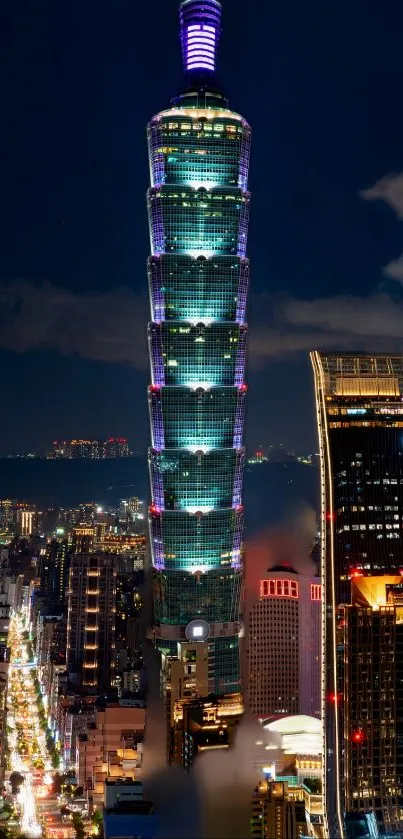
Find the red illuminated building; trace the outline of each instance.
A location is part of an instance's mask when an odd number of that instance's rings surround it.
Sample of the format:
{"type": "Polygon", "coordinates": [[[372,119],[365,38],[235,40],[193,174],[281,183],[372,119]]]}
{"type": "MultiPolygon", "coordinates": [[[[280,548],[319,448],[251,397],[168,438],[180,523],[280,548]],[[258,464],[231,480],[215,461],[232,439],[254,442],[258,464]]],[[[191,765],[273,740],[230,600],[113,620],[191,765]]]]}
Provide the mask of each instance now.
{"type": "MultiPolygon", "coordinates": [[[[243,659],[244,691],[247,706],[255,716],[264,717],[274,715],[295,714],[320,715],[320,662],[322,589],[319,578],[305,573],[298,573],[285,561],[268,568],[276,557],[280,558],[279,544],[272,551],[268,543],[263,542],[247,546],[245,568],[245,633],[243,659]]],[[[313,570],[307,562],[302,570],[313,570]]],[[[288,552],[293,555],[292,547],[287,543],[288,552]]]]}

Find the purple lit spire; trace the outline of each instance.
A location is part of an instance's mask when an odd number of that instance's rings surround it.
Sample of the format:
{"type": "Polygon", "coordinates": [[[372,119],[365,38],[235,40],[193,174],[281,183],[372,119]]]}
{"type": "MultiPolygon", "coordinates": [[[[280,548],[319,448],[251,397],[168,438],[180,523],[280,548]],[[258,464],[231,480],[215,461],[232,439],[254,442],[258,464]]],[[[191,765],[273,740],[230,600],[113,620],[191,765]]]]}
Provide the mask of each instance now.
{"type": "Polygon", "coordinates": [[[185,0],[181,3],[180,10],[181,39],[184,68],[186,73],[201,72],[207,72],[214,73],[216,66],[216,55],[220,33],[221,3],[217,0],[185,0]]]}

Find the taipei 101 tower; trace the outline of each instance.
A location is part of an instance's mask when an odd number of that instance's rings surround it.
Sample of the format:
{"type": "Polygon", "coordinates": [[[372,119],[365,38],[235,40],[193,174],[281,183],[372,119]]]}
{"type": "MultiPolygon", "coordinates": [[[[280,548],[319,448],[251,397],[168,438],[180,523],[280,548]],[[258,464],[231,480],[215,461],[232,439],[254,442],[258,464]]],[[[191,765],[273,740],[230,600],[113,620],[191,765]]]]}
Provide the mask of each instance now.
{"type": "Polygon", "coordinates": [[[245,119],[231,111],[217,81],[216,66],[221,21],[221,4],[216,0],[185,0],[180,7],[180,33],[184,70],[184,88],[167,109],[154,116],[147,127],[151,185],[147,194],[151,249],[148,265],[151,318],[148,331],[151,374],[149,393],[151,436],[149,459],[152,501],[149,513],[154,585],[154,634],[156,645],[163,653],[176,655],[179,641],[204,642],[208,651],[208,692],[231,693],[240,691],[238,636],[242,569],[242,543],[243,523],[242,484],[244,463],[243,428],[246,394],[244,371],[247,330],[245,312],[250,266],[246,255],[250,196],[247,189],[251,129],[245,119]]]}

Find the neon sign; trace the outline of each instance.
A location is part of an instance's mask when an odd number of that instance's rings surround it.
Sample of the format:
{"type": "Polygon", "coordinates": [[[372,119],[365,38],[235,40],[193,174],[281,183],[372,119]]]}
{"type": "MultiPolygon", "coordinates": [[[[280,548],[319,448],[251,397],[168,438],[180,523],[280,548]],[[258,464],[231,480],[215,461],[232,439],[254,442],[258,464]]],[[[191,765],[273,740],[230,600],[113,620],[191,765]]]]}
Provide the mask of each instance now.
{"type": "Polygon", "coordinates": [[[298,599],[299,595],[298,590],[298,583],[295,581],[287,579],[265,579],[260,581],[260,598],[273,597],[277,597],[298,599]]]}
{"type": "Polygon", "coordinates": [[[311,600],[314,601],[321,601],[322,599],[322,585],[320,584],[311,584],[311,600]]]}

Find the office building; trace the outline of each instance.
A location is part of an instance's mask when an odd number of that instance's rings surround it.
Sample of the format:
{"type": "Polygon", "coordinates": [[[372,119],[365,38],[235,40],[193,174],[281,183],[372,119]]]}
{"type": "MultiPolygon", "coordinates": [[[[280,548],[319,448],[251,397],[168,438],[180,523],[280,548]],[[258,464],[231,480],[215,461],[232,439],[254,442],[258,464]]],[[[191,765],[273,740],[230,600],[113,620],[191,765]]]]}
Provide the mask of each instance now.
{"type": "Polygon", "coordinates": [[[123,499],[120,503],[119,516],[121,521],[125,523],[127,527],[136,526],[144,522],[146,518],[145,507],[145,502],[136,497],[131,497],[127,499],[123,499]]]}
{"type": "Polygon", "coordinates": [[[314,576],[315,566],[306,555],[304,565],[300,562],[302,573],[298,573],[290,566],[293,559],[299,562],[287,533],[277,544],[275,537],[246,544],[245,554],[245,580],[244,621],[245,631],[242,643],[242,657],[245,704],[254,716],[262,717],[300,714],[319,717],[321,710],[320,683],[322,590],[320,577],[314,576]]]}
{"type": "Polygon", "coordinates": [[[347,812],[357,815],[364,810],[374,814],[380,832],[403,834],[403,587],[402,576],[356,577],[352,586],[352,603],[344,610],[344,633],[345,667],[343,692],[345,705],[344,723],[345,745],[345,799],[347,812]]]}
{"type": "Polygon", "coordinates": [[[209,690],[219,693],[239,692],[240,682],[238,641],[243,518],[242,479],[245,454],[242,439],[246,389],[244,374],[246,338],[245,310],[249,270],[246,254],[249,204],[247,185],[251,128],[242,117],[230,110],[215,78],[216,55],[220,32],[221,3],[216,0],[187,0],[180,5],[181,39],[185,74],[184,89],[172,106],[153,117],[148,127],[151,184],[148,195],[151,254],[148,262],[151,314],[149,341],[152,382],[149,391],[152,442],[149,454],[152,498],[150,521],[152,559],[155,572],[155,636],[159,649],[174,653],[179,642],[196,639],[209,642],[209,690]]]}
{"type": "Polygon", "coordinates": [[[251,836],[257,839],[296,839],[307,835],[307,823],[306,819],[303,788],[290,786],[286,782],[272,781],[265,781],[260,783],[253,797],[251,828],[251,836]]]}
{"type": "Polygon", "coordinates": [[[228,749],[233,745],[236,728],[242,717],[244,709],[241,694],[229,694],[225,696],[209,696],[198,699],[178,699],[175,703],[173,713],[173,728],[171,732],[171,763],[181,765],[188,771],[198,753],[219,749],[228,749]]]}
{"type": "Polygon", "coordinates": [[[33,534],[36,529],[37,521],[37,514],[35,508],[30,508],[24,504],[17,504],[17,531],[19,536],[28,537],[33,534]]]}
{"type": "MultiPolygon", "coordinates": [[[[345,645],[345,610],[352,602],[352,581],[361,578],[398,575],[403,565],[402,537],[403,497],[401,475],[403,464],[403,357],[398,355],[346,353],[342,354],[313,352],[311,356],[315,380],[321,463],[322,493],[321,550],[324,591],[323,614],[323,685],[325,810],[329,837],[344,836],[344,815],[351,803],[346,797],[350,790],[345,759],[350,749],[350,737],[356,735],[349,730],[346,698],[343,694],[346,684],[345,661],[349,661],[351,673],[358,672],[360,651],[355,647],[357,659],[345,645]]],[[[378,796],[377,811],[397,814],[396,805],[403,806],[401,779],[384,790],[386,797],[390,796],[390,804],[378,796]]],[[[390,745],[396,752],[396,762],[400,764],[403,742],[394,735],[390,745]]],[[[374,797],[362,795],[362,809],[372,813],[374,797]]],[[[377,758],[372,756],[365,768],[367,780],[371,777],[377,758]]],[[[374,750],[382,752],[381,729],[378,736],[374,731],[374,750]]],[[[391,832],[401,829],[397,819],[394,824],[383,825],[382,829],[391,832]]],[[[379,691],[374,683],[373,690],[365,688],[367,701],[379,691]]],[[[387,690],[386,683],[378,685],[380,690],[387,690]]]]}
{"type": "Polygon", "coordinates": [[[167,755],[168,763],[172,762],[174,758],[175,712],[176,702],[180,700],[199,699],[208,695],[208,644],[198,642],[177,644],[177,655],[162,655],[162,667],[161,671],[163,692],[165,699],[167,722],[167,755]]]}
{"type": "Polygon", "coordinates": [[[70,566],[68,596],[67,653],[67,668],[70,681],[78,685],[88,692],[106,689],[115,682],[115,625],[116,603],[116,557],[111,554],[92,554],[73,554],[70,566]]]}
{"type": "Polygon", "coordinates": [[[71,547],[72,553],[83,554],[91,553],[94,549],[95,533],[95,528],[87,523],[82,523],[72,529],[72,543],[71,547]]]}
{"type": "Polygon", "coordinates": [[[12,532],[14,526],[16,509],[15,504],[16,503],[9,499],[2,499],[0,502],[0,530],[6,532],[12,532]]]}
{"type": "Polygon", "coordinates": [[[144,703],[139,701],[126,706],[116,703],[110,703],[96,709],[94,720],[78,737],[76,743],[76,767],[78,784],[91,796],[91,807],[98,807],[102,805],[104,796],[104,784],[107,779],[127,778],[133,780],[139,780],[141,773],[146,712],[144,703]]]}
{"type": "Polygon", "coordinates": [[[38,559],[38,574],[40,581],[40,585],[41,595],[50,601],[52,605],[64,606],[68,579],[70,560],[67,538],[60,541],[56,539],[51,539],[40,551],[38,559]]]}
{"type": "Polygon", "coordinates": [[[97,543],[103,552],[110,552],[132,558],[142,564],[138,567],[143,567],[146,548],[146,536],[143,534],[133,534],[125,533],[121,534],[109,533],[97,533],[97,543]]]}
{"type": "Polygon", "coordinates": [[[7,765],[6,751],[7,699],[10,654],[9,639],[9,633],[10,615],[11,607],[8,601],[8,597],[3,588],[1,586],[0,597],[0,782],[4,784],[5,773],[7,765]]]}
{"type": "Polygon", "coordinates": [[[246,617],[247,670],[245,687],[248,707],[255,716],[292,714],[306,714],[312,716],[320,714],[320,634],[321,612],[321,586],[317,578],[307,578],[292,571],[281,568],[268,571],[259,584],[259,596],[246,617]]]}
{"type": "Polygon", "coordinates": [[[66,652],[66,621],[64,611],[61,607],[58,611],[50,609],[48,613],[43,614],[39,613],[34,632],[35,642],[35,651],[39,681],[43,685],[46,695],[50,698],[52,691],[52,685],[56,672],[61,670],[65,672],[66,652]]]}

